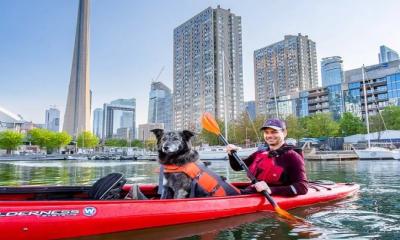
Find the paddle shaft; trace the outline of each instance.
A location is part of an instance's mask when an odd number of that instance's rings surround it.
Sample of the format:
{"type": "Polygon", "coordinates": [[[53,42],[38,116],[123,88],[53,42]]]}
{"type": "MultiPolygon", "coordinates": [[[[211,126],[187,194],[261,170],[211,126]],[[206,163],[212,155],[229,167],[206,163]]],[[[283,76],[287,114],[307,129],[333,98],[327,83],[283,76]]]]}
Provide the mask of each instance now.
{"type": "MultiPolygon", "coordinates": [[[[251,173],[249,169],[246,165],[237,154],[235,151],[232,151],[231,154],[238,163],[245,171],[253,184],[257,183],[258,181],[255,176],[251,173]]],[[[278,207],[278,205],[277,204],[266,190],[264,190],[260,192],[264,195],[274,208],[278,207]]],[[[229,144],[223,135],[219,134],[219,137],[222,142],[226,145],[228,145],[229,144]]]]}

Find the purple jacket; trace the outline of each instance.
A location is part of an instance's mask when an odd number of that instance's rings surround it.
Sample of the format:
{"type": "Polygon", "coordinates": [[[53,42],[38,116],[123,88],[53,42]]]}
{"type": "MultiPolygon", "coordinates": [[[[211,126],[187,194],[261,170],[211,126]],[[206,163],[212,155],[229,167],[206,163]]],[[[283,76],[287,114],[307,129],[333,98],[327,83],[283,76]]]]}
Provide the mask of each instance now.
{"type": "MultiPolygon", "coordinates": [[[[274,185],[270,183],[269,184],[271,191],[271,195],[291,196],[300,195],[306,194],[308,192],[307,183],[308,183],[307,178],[305,171],[304,158],[299,154],[293,150],[293,148],[285,144],[279,149],[275,151],[272,151],[268,154],[273,157],[274,157],[276,165],[284,169],[279,180],[282,183],[279,185],[274,185]]],[[[254,153],[244,160],[245,163],[248,167],[252,164],[259,154],[262,154],[266,150],[261,150],[254,153]]],[[[233,170],[237,171],[242,170],[241,166],[237,163],[233,156],[229,155],[229,161],[231,166],[233,170]]],[[[245,192],[248,193],[256,192],[257,191],[253,188],[249,189],[246,189],[245,192]]]]}

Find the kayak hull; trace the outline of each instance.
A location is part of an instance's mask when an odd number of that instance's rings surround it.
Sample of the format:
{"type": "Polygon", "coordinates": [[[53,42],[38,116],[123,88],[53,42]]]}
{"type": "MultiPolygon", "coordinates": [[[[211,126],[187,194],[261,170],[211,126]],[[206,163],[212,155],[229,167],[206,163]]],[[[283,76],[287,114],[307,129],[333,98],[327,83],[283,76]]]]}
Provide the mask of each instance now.
{"type": "MultiPolygon", "coordinates": [[[[9,200],[0,193],[0,230],[3,239],[48,239],[76,237],[164,226],[201,221],[263,211],[273,211],[273,207],[269,203],[262,195],[256,194],[225,197],[200,198],[169,200],[47,200],[9,200]]],[[[280,207],[287,210],[295,208],[344,198],[353,194],[359,190],[359,185],[337,184],[326,187],[318,187],[310,188],[307,194],[294,197],[284,197],[274,196],[274,200],[278,203],[280,207]]],[[[144,193],[156,191],[156,187],[150,185],[140,187],[144,193]]],[[[18,199],[18,194],[13,194],[12,199],[18,199]]],[[[126,185],[124,190],[129,190],[130,186],[126,185]]]]}

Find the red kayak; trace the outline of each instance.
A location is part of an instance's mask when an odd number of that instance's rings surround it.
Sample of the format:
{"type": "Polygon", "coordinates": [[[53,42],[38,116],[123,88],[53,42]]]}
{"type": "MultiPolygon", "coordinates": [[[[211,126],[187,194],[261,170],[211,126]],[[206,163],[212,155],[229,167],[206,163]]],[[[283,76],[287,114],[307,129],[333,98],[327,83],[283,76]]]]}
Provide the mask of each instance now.
{"type": "MultiPolygon", "coordinates": [[[[157,200],[157,187],[153,185],[145,185],[140,187],[144,194],[153,199],[149,200],[90,200],[88,194],[91,187],[60,186],[48,187],[6,187],[0,188],[0,230],[2,239],[48,239],[78,237],[85,236],[156,227],[208,220],[262,211],[273,211],[272,207],[263,195],[255,194],[226,197],[198,198],[171,200],[157,200]]],[[[276,196],[274,198],[281,208],[288,210],[294,208],[345,198],[357,192],[360,186],[356,184],[345,184],[341,183],[326,185],[320,183],[310,186],[308,194],[289,198],[276,196]]],[[[123,185],[123,192],[127,193],[132,185],[123,185]]],[[[236,183],[236,187],[246,187],[248,183],[236,183]]]]}

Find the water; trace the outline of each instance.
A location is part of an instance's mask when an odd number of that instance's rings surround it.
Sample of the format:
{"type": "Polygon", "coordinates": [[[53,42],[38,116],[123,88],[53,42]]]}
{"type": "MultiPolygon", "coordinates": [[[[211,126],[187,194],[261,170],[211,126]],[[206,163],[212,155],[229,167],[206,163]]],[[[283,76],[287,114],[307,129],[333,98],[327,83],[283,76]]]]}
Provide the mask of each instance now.
{"type": "MultiPolygon", "coordinates": [[[[400,239],[400,161],[379,161],[307,162],[306,166],[308,177],[312,179],[324,179],[339,182],[356,182],[362,187],[356,196],[343,200],[326,204],[322,204],[291,210],[292,214],[305,218],[312,223],[312,227],[306,229],[302,226],[291,226],[279,219],[272,213],[259,213],[217,220],[191,224],[106,235],[95,239],[305,239],[309,238],[316,239],[400,239]]],[[[16,162],[0,162],[0,186],[36,185],[40,184],[53,185],[82,185],[93,184],[95,180],[111,172],[122,172],[129,182],[144,183],[156,183],[158,179],[158,164],[154,162],[112,161],[35,161],[27,162],[20,161],[16,162]]],[[[231,181],[242,181],[247,179],[244,173],[232,172],[224,161],[215,161],[209,166],[219,174],[225,176],[231,181]]]]}

